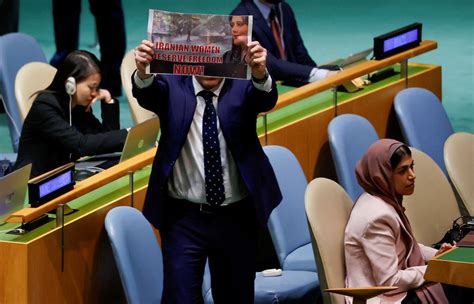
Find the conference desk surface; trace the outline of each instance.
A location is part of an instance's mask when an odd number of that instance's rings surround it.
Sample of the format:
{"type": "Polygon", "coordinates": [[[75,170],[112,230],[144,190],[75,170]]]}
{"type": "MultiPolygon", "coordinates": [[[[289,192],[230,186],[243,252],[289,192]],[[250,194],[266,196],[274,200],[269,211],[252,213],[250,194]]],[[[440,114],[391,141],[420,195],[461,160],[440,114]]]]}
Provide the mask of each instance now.
{"type": "MultiPolygon", "coordinates": [[[[275,130],[305,117],[326,109],[333,108],[335,105],[333,100],[334,94],[332,90],[326,90],[280,109],[271,112],[267,114],[267,132],[275,130]]],[[[390,84],[400,80],[400,64],[392,66],[396,74],[380,81],[363,86],[360,90],[351,93],[340,91],[337,92],[337,103],[340,105],[352,99],[363,96],[368,93],[382,88],[390,84]]],[[[408,67],[408,76],[414,76],[430,69],[434,65],[418,64],[410,64],[408,67]]],[[[279,96],[294,89],[294,87],[284,85],[281,82],[277,85],[279,96]]],[[[263,122],[263,117],[259,117],[257,130],[259,135],[263,135],[264,131],[263,122]]]]}
{"type": "MultiPolygon", "coordinates": [[[[49,215],[50,222],[22,235],[14,235],[6,232],[17,227],[20,223],[8,223],[1,226],[0,241],[0,260],[2,264],[0,274],[0,303],[126,303],[110,245],[104,229],[104,219],[109,210],[117,206],[130,205],[131,201],[129,177],[126,175],[70,201],[68,205],[77,211],[64,217],[64,228],[58,227],[53,215],[49,215]]],[[[148,183],[151,167],[146,166],[134,172],[134,206],[141,210],[148,183]]],[[[87,179],[77,184],[87,183],[87,179]]]]}
{"type": "Polygon", "coordinates": [[[426,280],[471,288],[474,288],[474,247],[458,247],[432,259],[428,263],[427,271],[424,276],[426,280]]]}
{"type": "MultiPolygon", "coordinates": [[[[403,78],[398,74],[372,84],[365,86],[360,90],[352,93],[340,92],[335,93],[330,89],[314,94],[281,108],[271,111],[264,117],[259,117],[257,121],[257,130],[262,144],[284,146],[294,153],[309,181],[317,177],[324,177],[337,180],[336,174],[328,142],[327,128],[331,120],[338,115],[347,114],[357,114],[367,119],[372,125],[380,138],[392,138],[404,141],[393,109],[393,101],[396,94],[407,87],[420,87],[430,90],[441,99],[441,67],[436,65],[409,63],[407,70],[407,78],[403,78]],[[263,124],[266,120],[266,132],[263,124]],[[338,97],[335,104],[334,96],[338,97]]],[[[278,88],[280,96],[278,103],[285,95],[293,94],[293,88],[279,84],[278,88]]],[[[392,65],[396,72],[400,72],[400,64],[392,65]]]]}
{"type": "MultiPolygon", "coordinates": [[[[124,301],[121,285],[107,237],[104,231],[103,224],[106,213],[115,206],[130,204],[130,194],[129,181],[125,171],[125,176],[81,196],[70,200],[69,205],[78,211],[65,217],[64,236],[64,246],[61,250],[61,228],[57,227],[53,215],[47,224],[23,235],[8,235],[7,231],[17,227],[19,223],[8,223],[0,226],[0,260],[9,262],[3,264],[0,274],[0,303],[82,303],[103,303],[107,302],[120,303],[124,301]],[[63,262],[65,269],[60,269],[63,262]]],[[[333,100],[333,92],[329,90],[304,98],[297,102],[274,111],[267,114],[267,135],[264,134],[263,118],[259,117],[257,124],[259,137],[263,143],[281,145],[287,147],[295,154],[303,168],[308,180],[318,176],[333,178],[325,168],[332,165],[327,144],[327,127],[331,119],[339,114],[352,113],[362,115],[371,121],[381,138],[389,133],[394,123],[392,106],[395,93],[408,86],[426,87],[441,98],[441,68],[435,65],[409,64],[407,80],[396,75],[365,87],[360,91],[352,93],[337,92],[337,106],[333,100]]],[[[147,166],[135,172],[134,187],[136,207],[141,210],[151,168],[147,166]]],[[[292,93],[293,88],[278,84],[279,94],[292,93]]],[[[398,64],[394,69],[399,70],[398,64]]]]}
{"type": "MultiPolygon", "coordinates": [[[[335,107],[333,99],[333,92],[328,90],[301,100],[298,102],[267,114],[267,132],[271,132],[283,128],[288,125],[297,123],[321,111],[328,110],[335,107]]],[[[70,206],[78,211],[66,217],[66,221],[76,219],[85,213],[95,209],[106,201],[111,201],[111,194],[118,195],[127,191],[128,179],[124,177],[106,186],[96,190],[80,198],[76,199],[69,203],[70,206]]],[[[24,235],[16,235],[7,233],[20,225],[13,223],[7,223],[1,226],[0,237],[0,241],[8,241],[24,243],[44,234],[55,227],[54,217],[51,214],[49,223],[38,228],[31,232],[24,235]]],[[[341,92],[337,92],[338,105],[342,105],[351,100],[360,98],[371,92],[382,89],[392,83],[400,81],[400,76],[397,74],[383,80],[369,85],[358,91],[351,93],[341,92]]],[[[408,68],[408,76],[414,76],[432,69],[433,65],[411,64],[408,68]]],[[[149,170],[145,169],[139,171],[140,173],[136,175],[136,182],[142,185],[146,185],[149,170]]],[[[257,132],[261,139],[264,137],[263,117],[259,117],[257,121],[257,132]]],[[[278,90],[280,95],[290,91],[295,88],[278,83],[278,90]]],[[[400,69],[399,64],[392,66],[398,74],[400,69]]],[[[271,143],[278,144],[278,140],[271,143]]]]}
{"type": "MultiPolygon", "coordinates": [[[[112,201],[130,194],[129,176],[125,176],[69,202],[68,206],[74,210],[71,214],[65,215],[65,224],[72,221],[76,220],[85,215],[112,201]]],[[[57,228],[55,220],[55,214],[48,214],[49,219],[47,223],[25,234],[12,234],[11,230],[22,226],[18,223],[6,223],[0,226],[0,241],[15,242],[25,244],[57,228]]],[[[139,189],[147,186],[151,167],[148,166],[134,172],[134,188],[139,189]]]]}

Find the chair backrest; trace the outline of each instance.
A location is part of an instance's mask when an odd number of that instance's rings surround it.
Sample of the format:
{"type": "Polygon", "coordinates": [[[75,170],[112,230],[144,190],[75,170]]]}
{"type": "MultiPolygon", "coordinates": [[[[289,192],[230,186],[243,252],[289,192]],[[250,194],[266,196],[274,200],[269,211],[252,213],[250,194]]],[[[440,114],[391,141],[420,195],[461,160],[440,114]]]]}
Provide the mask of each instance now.
{"type": "Polygon", "coordinates": [[[403,204],[406,209],[406,214],[409,219],[414,235],[417,241],[424,244],[429,245],[436,243],[441,240],[444,235],[452,226],[453,221],[459,217],[460,213],[454,193],[447,178],[436,163],[425,153],[415,148],[410,147],[415,166],[414,170],[416,175],[415,190],[413,194],[409,196],[404,196],[403,204]]]}
{"type": "Polygon", "coordinates": [[[130,50],[124,57],[121,66],[121,75],[122,83],[128,102],[131,111],[131,115],[135,125],[150,119],[158,116],[156,114],[141,107],[136,99],[132,94],[132,88],[131,77],[133,73],[136,69],[136,65],[134,57],[134,50],[130,50]]]}
{"type": "Polygon", "coordinates": [[[447,138],[454,132],[448,117],[438,97],[430,91],[423,88],[408,88],[401,91],[395,96],[394,107],[397,118],[403,135],[408,145],[423,151],[429,155],[440,167],[446,175],[446,171],[443,155],[444,144],[447,138]]]}
{"type": "Polygon", "coordinates": [[[22,122],[18,108],[14,91],[16,75],[19,69],[25,64],[33,61],[46,62],[46,57],[41,47],[33,37],[23,33],[9,33],[0,37],[0,91],[3,97],[5,109],[8,113],[8,122],[13,149],[16,153],[18,150],[19,139],[21,134],[22,122]]]}
{"type": "Polygon", "coordinates": [[[268,225],[269,231],[276,250],[280,265],[284,270],[285,260],[289,254],[298,248],[311,242],[305,219],[304,202],[304,194],[307,184],[307,180],[301,167],[298,161],[292,152],[285,147],[277,146],[265,146],[264,150],[274,170],[283,198],[278,207],[274,209],[269,218],[268,225]]]}
{"type": "Polygon", "coordinates": [[[467,212],[470,216],[474,216],[474,134],[459,132],[452,135],[446,140],[444,148],[444,158],[447,170],[452,183],[458,193],[467,212]]]}
{"type": "Polygon", "coordinates": [[[141,212],[131,207],[121,206],[112,209],[108,213],[105,220],[105,227],[109,237],[128,303],[160,303],[162,295],[163,283],[163,272],[162,253],[150,224],[144,217],[141,212]]]}
{"type": "Polygon", "coordinates": [[[345,189],[353,201],[356,201],[359,196],[364,192],[358,183],[355,174],[355,167],[357,162],[363,155],[370,145],[380,138],[372,125],[366,118],[353,114],[343,114],[332,119],[328,127],[328,138],[331,151],[334,162],[339,184],[345,189]]]}
{"type": "Polygon", "coordinates": [[[36,96],[31,96],[36,92],[44,89],[50,85],[56,73],[57,69],[49,64],[42,62],[30,62],[20,68],[17,73],[15,83],[15,94],[21,123],[23,123],[31,107],[33,101],[36,96]]]}
{"type": "MultiPolygon", "coordinates": [[[[317,264],[320,285],[322,290],[329,288],[341,288],[345,286],[344,234],[346,225],[349,218],[353,203],[351,199],[342,187],[334,181],[324,178],[317,178],[310,182],[305,193],[305,207],[307,219],[312,239],[313,249],[317,264]]],[[[344,303],[344,297],[336,294],[330,294],[323,292],[323,300],[325,304],[332,303],[344,303]]]]}

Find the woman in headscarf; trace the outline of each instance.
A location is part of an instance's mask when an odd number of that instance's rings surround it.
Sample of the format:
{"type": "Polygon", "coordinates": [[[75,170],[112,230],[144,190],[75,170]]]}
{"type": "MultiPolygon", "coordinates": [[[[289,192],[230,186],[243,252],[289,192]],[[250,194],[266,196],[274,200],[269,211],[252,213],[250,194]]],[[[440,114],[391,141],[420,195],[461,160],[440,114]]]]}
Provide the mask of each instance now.
{"type": "Polygon", "coordinates": [[[345,232],[346,287],[389,286],[398,286],[396,290],[373,299],[374,303],[448,303],[442,284],[425,281],[426,262],[434,256],[453,247],[449,244],[443,244],[440,250],[425,246],[416,242],[403,206],[402,201],[404,195],[411,195],[414,191],[415,180],[414,163],[409,148],[401,142],[389,139],[382,139],[371,145],[362,158],[356,165],[356,175],[359,183],[365,191],[356,202],[351,213],[345,232]]]}

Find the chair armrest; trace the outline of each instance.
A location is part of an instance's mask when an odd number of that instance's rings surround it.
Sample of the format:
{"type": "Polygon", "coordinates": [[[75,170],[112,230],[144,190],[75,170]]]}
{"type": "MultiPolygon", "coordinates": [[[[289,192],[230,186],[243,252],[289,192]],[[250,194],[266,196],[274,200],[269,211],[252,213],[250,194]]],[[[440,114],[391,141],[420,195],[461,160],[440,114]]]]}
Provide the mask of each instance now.
{"type": "Polygon", "coordinates": [[[399,287],[393,286],[375,286],[373,287],[369,287],[347,288],[335,288],[325,289],[324,291],[343,295],[353,297],[353,304],[361,303],[365,303],[367,299],[371,298],[390,291],[397,289],[399,287]]]}

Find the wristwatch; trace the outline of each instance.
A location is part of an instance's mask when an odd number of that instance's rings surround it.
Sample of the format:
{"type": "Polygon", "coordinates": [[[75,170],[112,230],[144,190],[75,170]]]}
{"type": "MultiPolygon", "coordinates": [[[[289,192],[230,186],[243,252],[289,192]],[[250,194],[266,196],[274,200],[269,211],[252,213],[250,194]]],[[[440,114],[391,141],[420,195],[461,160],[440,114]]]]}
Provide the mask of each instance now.
{"type": "Polygon", "coordinates": [[[255,83],[260,84],[261,84],[265,83],[269,76],[268,70],[266,68],[265,70],[265,74],[263,78],[261,79],[259,79],[255,78],[252,74],[252,79],[255,83]]]}

